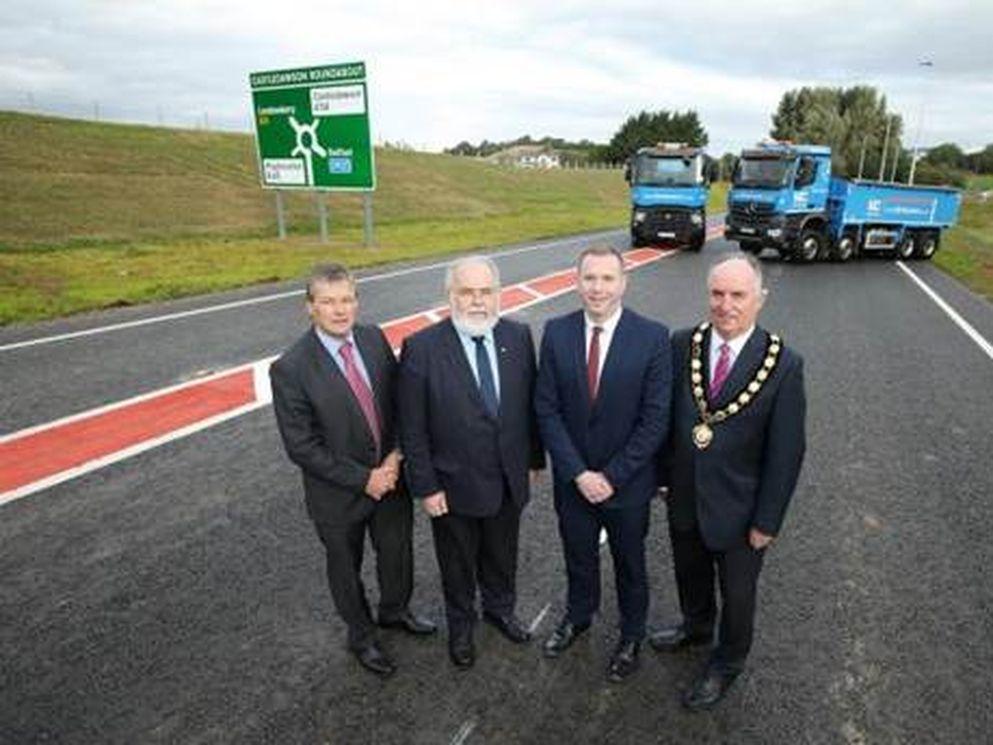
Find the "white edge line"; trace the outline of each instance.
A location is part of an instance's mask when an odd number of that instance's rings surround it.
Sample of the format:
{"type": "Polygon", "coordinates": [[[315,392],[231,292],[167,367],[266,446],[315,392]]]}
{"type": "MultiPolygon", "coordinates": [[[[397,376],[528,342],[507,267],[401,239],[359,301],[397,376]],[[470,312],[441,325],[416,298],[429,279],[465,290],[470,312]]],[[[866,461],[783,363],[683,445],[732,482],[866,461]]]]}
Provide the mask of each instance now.
{"type": "Polygon", "coordinates": [[[538,628],[548,612],[551,608],[551,603],[547,603],[542,609],[530,625],[528,629],[529,633],[534,634],[537,629],[538,628]]]}
{"type": "MultiPolygon", "coordinates": [[[[184,437],[267,405],[271,402],[272,395],[267,373],[269,367],[278,356],[276,355],[190,381],[142,395],[16,432],[0,438],[0,445],[41,430],[89,417],[181,389],[208,382],[214,379],[250,369],[252,373],[256,400],[250,403],[192,424],[169,433],[137,444],[7,492],[0,493],[1,505],[125,459],[177,439],[184,437]]],[[[511,313],[554,298],[571,291],[575,288],[571,286],[500,313],[511,313]]],[[[637,264],[633,268],[644,266],[672,255],[675,251],[665,252],[637,264]]],[[[601,546],[607,537],[601,533],[601,546]]]]}
{"type": "Polygon", "coordinates": [[[256,401],[200,421],[161,436],[144,441],[106,456],[91,460],[72,468],[4,493],[0,493],[0,505],[4,504],[131,457],[169,442],[182,438],[199,431],[263,407],[265,403],[256,401]]]}
{"type": "MultiPolygon", "coordinates": [[[[301,289],[296,289],[277,293],[157,316],[71,332],[0,345],[0,352],[95,335],[168,321],[198,316],[209,313],[239,308],[244,306],[269,302],[303,294],[301,289]]],[[[620,230],[609,230],[572,238],[560,239],[503,251],[494,251],[491,257],[497,260],[503,257],[534,251],[569,243],[595,240],[620,230]]],[[[450,263],[451,259],[444,261],[386,272],[379,274],[357,277],[356,284],[363,284],[431,270],[446,266],[450,263]]]]}
{"type": "Polygon", "coordinates": [[[897,261],[896,265],[905,273],[964,331],[980,348],[987,356],[993,359],[993,346],[970,324],[942,298],[901,261],[897,261]]]}
{"type": "Polygon", "coordinates": [[[476,723],[474,720],[470,719],[464,722],[451,740],[451,745],[462,745],[475,729],[476,723]]]}

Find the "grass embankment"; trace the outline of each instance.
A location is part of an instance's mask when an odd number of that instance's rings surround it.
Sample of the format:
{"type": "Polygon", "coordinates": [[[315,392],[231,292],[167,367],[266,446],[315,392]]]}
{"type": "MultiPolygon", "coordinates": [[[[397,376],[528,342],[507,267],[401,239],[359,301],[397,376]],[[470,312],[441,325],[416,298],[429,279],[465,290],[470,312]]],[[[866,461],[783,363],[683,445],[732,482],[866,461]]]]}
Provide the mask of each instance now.
{"type": "Polygon", "coordinates": [[[985,202],[979,192],[993,190],[993,176],[982,176],[971,180],[964,200],[959,223],[944,236],[941,250],[934,257],[935,264],[987,298],[993,301],[993,195],[988,195],[985,202]]]}
{"type": "Polygon", "coordinates": [[[0,112],[0,324],[66,315],[77,311],[164,299],[301,276],[315,261],[340,260],[354,267],[526,240],[627,225],[627,191],[620,170],[542,171],[501,168],[467,158],[377,149],[378,187],[374,197],[376,247],[363,248],[361,196],[341,194],[330,195],[331,242],[320,243],[314,194],[288,193],[285,200],[290,235],[284,242],[276,239],[274,196],[259,187],[253,137],[241,134],[201,132],[79,121],[0,112]]]}

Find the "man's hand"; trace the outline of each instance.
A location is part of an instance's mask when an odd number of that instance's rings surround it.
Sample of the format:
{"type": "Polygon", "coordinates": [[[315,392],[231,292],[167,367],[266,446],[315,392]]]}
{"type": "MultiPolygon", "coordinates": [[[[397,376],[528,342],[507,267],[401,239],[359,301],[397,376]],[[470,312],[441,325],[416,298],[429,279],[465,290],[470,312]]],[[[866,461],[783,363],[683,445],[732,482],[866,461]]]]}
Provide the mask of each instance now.
{"type": "Polygon", "coordinates": [[[773,541],[774,536],[769,535],[762,532],[757,529],[751,528],[749,534],[749,543],[754,550],[760,550],[766,548],[773,541]]]}
{"type": "Polygon", "coordinates": [[[576,477],[575,482],[580,492],[586,500],[593,504],[597,504],[606,500],[613,496],[613,487],[602,473],[591,471],[584,471],[576,477]]]}
{"type": "Polygon", "coordinates": [[[365,492],[368,496],[377,501],[381,500],[384,495],[392,490],[395,486],[397,478],[397,474],[395,470],[383,465],[371,470],[365,488],[365,492]]]}
{"type": "Polygon", "coordinates": [[[433,518],[442,516],[448,513],[446,496],[444,491],[440,491],[426,497],[422,500],[422,504],[425,511],[429,516],[433,518]]]}

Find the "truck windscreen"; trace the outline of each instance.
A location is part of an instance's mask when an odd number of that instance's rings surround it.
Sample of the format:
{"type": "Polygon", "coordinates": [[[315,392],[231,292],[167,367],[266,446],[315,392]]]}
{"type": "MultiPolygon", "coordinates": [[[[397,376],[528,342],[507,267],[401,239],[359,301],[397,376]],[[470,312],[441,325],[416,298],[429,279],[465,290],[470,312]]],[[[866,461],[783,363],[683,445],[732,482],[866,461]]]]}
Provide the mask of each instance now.
{"type": "Polygon", "coordinates": [[[757,159],[741,159],[735,172],[734,185],[738,186],[763,187],[780,187],[785,185],[794,160],[766,158],[757,159]]]}
{"type": "Polygon", "coordinates": [[[694,186],[700,183],[699,169],[695,159],[685,158],[668,158],[648,156],[637,157],[634,184],[641,186],[694,186]]]}

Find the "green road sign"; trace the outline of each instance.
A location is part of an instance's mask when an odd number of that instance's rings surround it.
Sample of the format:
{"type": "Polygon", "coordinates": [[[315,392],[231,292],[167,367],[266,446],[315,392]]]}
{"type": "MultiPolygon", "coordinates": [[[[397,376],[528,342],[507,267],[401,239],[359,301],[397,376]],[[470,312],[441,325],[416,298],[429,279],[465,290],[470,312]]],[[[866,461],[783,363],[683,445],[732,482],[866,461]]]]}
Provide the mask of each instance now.
{"type": "Polygon", "coordinates": [[[250,77],[261,179],[263,188],[319,190],[375,190],[374,158],[370,135],[366,76],[363,62],[253,73],[250,77]]]}

